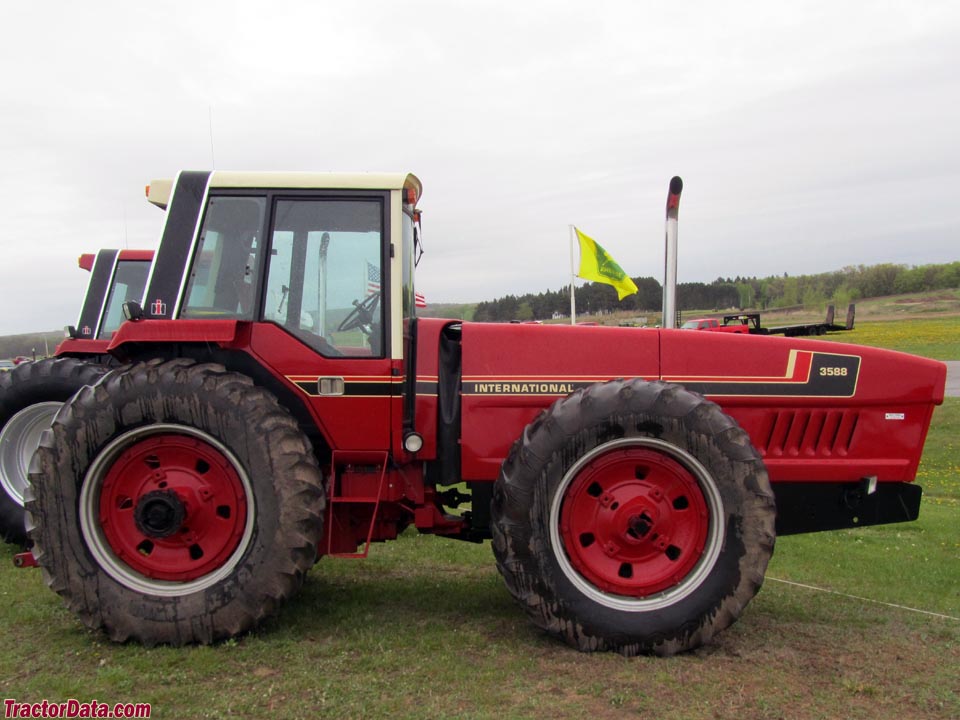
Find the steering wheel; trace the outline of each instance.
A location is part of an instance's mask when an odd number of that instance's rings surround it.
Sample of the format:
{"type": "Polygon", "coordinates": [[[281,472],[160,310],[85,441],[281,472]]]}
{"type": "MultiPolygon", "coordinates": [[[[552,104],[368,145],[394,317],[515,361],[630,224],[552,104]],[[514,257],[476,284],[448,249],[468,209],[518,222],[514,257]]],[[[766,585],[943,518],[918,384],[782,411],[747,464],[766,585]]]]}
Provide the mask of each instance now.
{"type": "Polygon", "coordinates": [[[358,328],[367,335],[371,335],[373,331],[372,326],[375,322],[375,314],[380,302],[381,294],[379,291],[370,295],[361,301],[355,300],[353,302],[354,309],[345,317],[338,327],[338,331],[345,331],[358,328]]]}

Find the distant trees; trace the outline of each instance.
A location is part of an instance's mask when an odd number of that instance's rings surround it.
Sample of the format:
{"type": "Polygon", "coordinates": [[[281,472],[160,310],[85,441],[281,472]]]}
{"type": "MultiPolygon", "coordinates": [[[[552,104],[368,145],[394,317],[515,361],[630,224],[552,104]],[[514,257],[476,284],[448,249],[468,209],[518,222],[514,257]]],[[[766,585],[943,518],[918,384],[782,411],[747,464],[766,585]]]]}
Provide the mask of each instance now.
{"type": "MultiPolygon", "coordinates": [[[[848,266],[841,270],[813,275],[754,277],[718,278],[710,283],[678,283],[678,309],[683,311],[757,308],[764,309],[832,303],[842,307],[856,299],[960,287],[960,261],[946,264],[915,266],[888,264],[848,266]]],[[[559,315],[570,315],[569,285],[561,289],[517,296],[511,295],[478,304],[473,317],[478,321],[543,320],[559,315]]],[[[598,283],[588,283],[576,289],[577,313],[611,312],[616,310],[659,313],[662,305],[662,286],[655,278],[633,278],[639,292],[619,302],[614,287],[598,283]]]]}
{"type": "MultiPolygon", "coordinates": [[[[474,320],[483,321],[538,320],[550,319],[556,315],[568,316],[570,311],[569,286],[557,290],[519,296],[509,295],[495,300],[482,302],[475,307],[474,320]]],[[[593,314],[618,310],[639,313],[659,312],[662,302],[662,285],[653,277],[633,278],[639,292],[618,301],[616,290],[611,286],[599,283],[588,283],[576,289],[576,305],[578,313],[593,314]]],[[[711,284],[699,283],[678,283],[678,302],[680,310],[711,308],[723,308],[738,307],[740,296],[737,286],[733,282],[719,281],[711,284]]]]}

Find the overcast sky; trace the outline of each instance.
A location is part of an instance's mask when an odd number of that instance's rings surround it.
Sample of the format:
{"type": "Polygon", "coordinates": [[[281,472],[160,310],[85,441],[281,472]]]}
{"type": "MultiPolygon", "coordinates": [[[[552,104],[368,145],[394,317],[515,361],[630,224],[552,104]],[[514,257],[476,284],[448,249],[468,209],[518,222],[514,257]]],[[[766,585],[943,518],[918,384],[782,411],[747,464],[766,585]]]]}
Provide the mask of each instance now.
{"type": "Polygon", "coordinates": [[[143,185],[182,169],[410,171],[422,178],[426,252],[416,279],[429,302],[476,301],[514,293],[558,288],[570,280],[569,223],[597,239],[630,275],[663,277],[664,202],[671,175],[686,182],[680,209],[680,281],[710,281],[719,276],[815,273],[854,264],[947,262],[960,259],[960,3],[929,0],[910,2],[516,2],[213,2],[90,2],[4,3],[0,40],[0,335],[57,328],[75,321],[88,275],[76,266],[77,255],[104,247],[156,248],[164,214],[144,200],[143,185]]]}

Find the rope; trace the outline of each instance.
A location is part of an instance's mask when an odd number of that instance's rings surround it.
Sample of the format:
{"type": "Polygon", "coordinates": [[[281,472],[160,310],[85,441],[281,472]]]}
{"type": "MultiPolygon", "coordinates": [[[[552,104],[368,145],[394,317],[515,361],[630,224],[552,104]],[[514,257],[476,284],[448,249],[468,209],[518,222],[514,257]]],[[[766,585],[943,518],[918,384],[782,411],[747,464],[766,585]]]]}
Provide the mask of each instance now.
{"type": "Polygon", "coordinates": [[[815,586],[782,579],[768,576],[767,575],[766,580],[770,580],[788,585],[836,595],[865,602],[867,602],[935,617],[960,622],[960,617],[953,616],[882,601],[849,594],[815,586]]]}

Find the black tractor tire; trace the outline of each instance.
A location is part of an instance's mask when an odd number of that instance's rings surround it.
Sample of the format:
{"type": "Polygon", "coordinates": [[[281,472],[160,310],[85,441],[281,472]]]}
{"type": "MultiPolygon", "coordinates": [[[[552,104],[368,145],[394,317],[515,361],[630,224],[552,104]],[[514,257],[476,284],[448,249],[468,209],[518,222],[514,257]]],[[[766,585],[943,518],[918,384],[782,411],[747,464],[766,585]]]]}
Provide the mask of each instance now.
{"type": "Polygon", "coordinates": [[[514,444],[495,484],[491,511],[494,555],[507,588],[537,626],[582,651],[616,651],[625,655],[654,654],[666,656],[699,647],[734,622],[761,586],[775,543],[775,503],[763,462],[746,434],[718,405],[675,384],[637,380],[615,380],[575,392],[541,413],[514,444]]]}
{"type": "Polygon", "coordinates": [[[76,358],[50,358],[34,362],[25,362],[8,372],[0,373],[0,489],[0,536],[7,542],[21,544],[26,542],[23,502],[28,478],[29,461],[39,442],[40,434],[49,426],[60,407],[85,385],[93,384],[109,370],[101,365],[76,358]]]}
{"type": "Polygon", "coordinates": [[[104,630],[113,641],[136,640],[146,645],[208,643],[242,634],[259,623],[299,590],[317,555],[326,503],[321,472],[309,441],[288,411],[248,377],[218,366],[181,359],[141,363],[110,373],[97,385],[85,388],[63,407],[49,432],[44,435],[31,468],[31,494],[26,503],[27,525],[45,581],[88,628],[104,630]]]}

